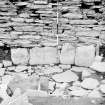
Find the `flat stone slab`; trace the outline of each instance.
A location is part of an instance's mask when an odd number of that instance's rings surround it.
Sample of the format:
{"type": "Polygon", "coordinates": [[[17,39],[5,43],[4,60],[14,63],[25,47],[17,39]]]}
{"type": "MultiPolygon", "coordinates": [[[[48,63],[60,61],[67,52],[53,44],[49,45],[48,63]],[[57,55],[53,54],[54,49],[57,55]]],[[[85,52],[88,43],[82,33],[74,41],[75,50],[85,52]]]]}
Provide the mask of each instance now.
{"type": "Polygon", "coordinates": [[[61,73],[53,75],[52,77],[55,81],[60,82],[68,82],[77,81],[79,77],[73,72],[69,70],[68,71],[61,73]]]}

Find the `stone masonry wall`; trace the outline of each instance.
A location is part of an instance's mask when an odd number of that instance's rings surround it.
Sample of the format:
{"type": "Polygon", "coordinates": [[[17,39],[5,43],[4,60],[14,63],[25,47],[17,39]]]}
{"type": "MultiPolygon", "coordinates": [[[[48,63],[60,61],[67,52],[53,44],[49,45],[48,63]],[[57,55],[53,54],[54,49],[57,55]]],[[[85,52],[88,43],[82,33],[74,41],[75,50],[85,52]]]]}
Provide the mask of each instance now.
{"type": "MultiPolygon", "coordinates": [[[[59,0],[58,4],[56,0],[49,0],[40,2],[33,0],[0,0],[0,76],[2,85],[0,86],[4,88],[3,93],[1,91],[0,96],[4,99],[11,96],[16,93],[15,92],[18,87],[23,93],[26,92],[29,96],[28,92],[30,88],[32,91],[37,90],[43,91],[53,95],[60,96],[76,96],[74,97],[86,96],[94,98],[104,98],[105,92],[105,61],[104,63],[105,51],[104,43],[105,35],[105,4],[104,0],[59,0]],[[4,92],[7,88],[7,93],[4,92]],[[4,93],[7,95],[2,96],[4,93]]],[[[40,93],[44,95],[47,93],[40,93]]]]}

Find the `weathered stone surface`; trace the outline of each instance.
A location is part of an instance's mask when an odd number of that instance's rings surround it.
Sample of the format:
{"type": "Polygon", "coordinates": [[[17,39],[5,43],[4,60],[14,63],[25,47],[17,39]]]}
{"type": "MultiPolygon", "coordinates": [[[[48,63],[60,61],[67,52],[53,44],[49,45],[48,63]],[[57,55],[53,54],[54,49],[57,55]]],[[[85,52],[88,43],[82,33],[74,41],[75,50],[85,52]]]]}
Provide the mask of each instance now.
{"type": "Polygon", "coordinates": [[[77,81],[78,80],[78,76],[73,72],[72,73],[69,69],[68,71],[58,74],[53,75],[52,77],[55,81],[60,82],[68,82],[77,81]]]}
{"type": "Polygon", "coordinates": [[[29,59],[29,55],[27,49],[23,48],[12,48],[11,51],[11,58],[14,64],[27,64],[29,59]]]}
{"type": "Polygon", "coordinates": [[[97,90],[95,90],[91,91],[88,95],[88,97],[93,98],[102,98],[102,94],[97,90]]]}
{"type": "Polygon", "coordinates": [[[105,72],[105,62],[93,62],[93,64],[89,67],[96,71],[101,72],[105,72]]]}
{"type": "Polygon", "coordinates": [[[66,65],[62,64],[58,66],[64,70],[70,69],[71,67],[71,65],[66,65]]]}
{"type": "Polygon", "coordinates": [[[44,74],[48,74],[49,75],[50,74],[63,72],[63,70],[57,66],[52,66],[54,67],[48,67],[44,69],[42,69],[42,71],[44,74]]]}
{"type": "Polygon", "coordinates": [[[88,46],[83,46],[77,47],[76,52],[75,60],[75,64],[79,66],[83,66],[87,67],[91,65],[94,60],[95,54],[95,47],[92,45],[88,46]]]}
{"type": "Polygon", "coordinates": [[[33,89],[37,90],[38,88],[39,81],[39,77],[37,75],[33,75],[28,78],[23,78],[17,74],[14,78],[14,79],[9,82],[8,86],[12,91],[13,92],[17,89],[15,88],[20,88],[22,93],[26,92],[28,89],[33,89]]]}
{"type": "Polygon", "coordinates": [[[104,92],[105,94],[105,84],[101,84],[99,88],[103,94],[104,92]]]}
{"type": "Polygon", "coordinates": [[[15,71],[17,72],[21,72],[25,70],[28,70],[28,67],[24,65],[18,65],[17,67],[16,65],[15,71]]]}
{"type": "Polygon", "coordinates": [[[49,81],[47,77],[42,77],[41,75],[40,80],[40,90],[44,91],[48,91],[49,81]]]}
{"type": "Polygon", "coordinates": [[[3,63],[4,67],[12,66],[12,62],[11,61],[3,60],[3,63]]]}
{"type": "Polygon", "coordinates": [[[88,89],[94,89],[99,85],[99,81],[96,79],[91,78],[87,78],[83,80],[81,84],[82,87],[88,89]]]}
{"type": "Polygon", "coordinates": [[[63,64],[74,64],[75,52],[75,46],[74,48],[71,44],[67,43],[63,45],[60,56],[60,62],[63,64]]]}
{"type": "Polygon", "coordinates": [[[88,91],[84,89],[81,89],[77,90],[71,91],[71,95],[76,96],[86,96],[88,93],[88,91]]]}
{"type": "Polygon", "coordinates": [[[47,47],[41,48],[35,47],[36,48],[32,48],[30,51],[30,62],[29,60],[30,65],[39,64],[49,64],[58,63],[58,58],[56,57],[58,57],[57,53],[57,49],[53,47],[47,47]]]}
{"type": "Polygon", "coordinates": [[[6,68],[0,68],[0,76],[3,76],[5,72],[6,68]]]}

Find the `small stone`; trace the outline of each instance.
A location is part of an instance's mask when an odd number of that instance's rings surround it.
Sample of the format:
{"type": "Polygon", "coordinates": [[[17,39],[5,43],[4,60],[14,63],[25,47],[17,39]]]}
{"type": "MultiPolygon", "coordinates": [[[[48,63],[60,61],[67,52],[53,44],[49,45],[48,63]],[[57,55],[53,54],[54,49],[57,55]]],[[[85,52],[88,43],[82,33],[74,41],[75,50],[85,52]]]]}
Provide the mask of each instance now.
{"type": "Polygon", "coordinates": [[[105,84],[101,84],[99,88],[103,94],[104,92],[105,94],[105,84]]]}
{"type": "Polygon", "coordinates": [[[3,60],[3,63],[4,67],[12,66],[12,62],[11,61],[3,60]]]}
{"type": "Polygon", "coordinates": [[[63,45],[60,56],[60,60],[61,64],[74,64],[75,52],[75,46],[74,48],[71,44],[67,43],[63,45]]]}
{"type": "Polygon", "coordinates": [[[101,72],[105,72],[105,62],[93,62],[93,64],[89,67],[96,71],[101,72]]]}
{"type": "Polygon", "coordinates": [[[6,75],[2,77],[2,84],[8,84],[12,79],[13,81],[14,76],[8,75],[6,75]]]}
{"type": "Polygon", "coordinates": [[[55,82],[53,81],[49,81],[49,83],[48,90],[49,88],[52,92],[54,90],[55,82]]]}
{"type": "Polygon", "coordinates": [[[88,69],[87,70],[83,70],[82,73],[82,79],[87,78],[85,77],[91,76],[92,72],[92,70],[88,69]]]}
{"type": "Polygon", "coordinates": [[[17,72],[21,72],[28,69],[28,67],[24,65],[18,65],[17,67],[16,65],[15,71],[17,72]]]}
{"type": "Polygon", "coordinates": [[[71,91],[71,95],[76,96],[86,96],[88,93],[88,91],[84,89],[79,89],[81,90],[77,90],[71,91]]]}
{"type": "Polygon", "coordinates": [[[5,72],[6,68],[0,68],[0,76],[3,76],[5,72]]]}
{"type": "Polygon", "coordinates": [[[12,67],[8,67],[7,70],[10,71],[15,71],[16,66],[15,68],[15,66],[10,66],[12,67]]]}
{"type": "Polygon", "coordinates": [[[98,84],[99,86],[99,81],[96,79],[90,78],[86,78],[82,81],[81,85],[83,88],[88,89],[93,89],[97,88],[98,84]]]}
{"type": "Polygon", "coordinates": [[[62,69],[57,66],[52,66],[54,67],[47,67],[43,69],[42,69],[44,73],[44,74],[48,74],[59,73],[63,71],[62,69]]]}
{"type": "Polygon", "coordinates": [[[73,72],[72,72],[69,70],[66,71],[62,73],[53,75],[52,78],[57,82],[68,82],[77,81],[78,80],[78,76],[73,72]]]}
{"type": "Polygon", "coordinates": [[[92,90],[94,91],[91,91],[88,95],[89,98],[102,98],[102,94],[97,90],[92,90]]]}
{"type": "Polygon", "coordinates": [[[58,66],[64,70],[70,69],[71,67],[71,65],[65,65],[62,64],[58,66]]]}
{"type": "Polygon", "coordinates": [[[29,59],[29,55],[27,49],[25,48],[12,48],[11,51],[11,58],[14,64],[27,64],[29,59]]]}
{"type": "Polygon", "coordinates": [[[83,67],[78,67],[74,66],[69,70],[76,72],[81,72],[91,70],[89,68],[83,67]]]}
{"type": "Polygon", "coordinates": [[[92,45],[88,46],[83,46],[77,47],[76,51],[75,62],[76,65],[81,66],[89,67],[93,62],[95,57],[95,47],[92,45]]]}

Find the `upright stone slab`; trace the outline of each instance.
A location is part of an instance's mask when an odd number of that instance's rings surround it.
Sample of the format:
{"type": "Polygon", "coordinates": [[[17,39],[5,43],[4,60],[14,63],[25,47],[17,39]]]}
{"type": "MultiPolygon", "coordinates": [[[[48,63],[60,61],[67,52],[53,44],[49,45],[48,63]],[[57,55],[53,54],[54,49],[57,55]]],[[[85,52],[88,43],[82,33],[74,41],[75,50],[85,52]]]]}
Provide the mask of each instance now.
{"type": "Polygon", "coordinates": [[[75,54],[75,47],[74,47],[69,43],[65,43],[62,48],[60,56],[60,62],[63,64],[74,64],[75,54]]]}
{"type": "Polygon", "coordinates": [[[58,59],[57,48],[51,47],[43,47],[41,48],[35,47],[31,49],[30,50],[30,62],[29,60],[30,65],[43,64],[55,64],[59,62],[58,59]]]}
{"type": "Polygon", "coordinates": [[[29,55],[27,49],[25,48],[14,48],[12,49],[11,50],[11,58],[13,63],[17,65],[20,64],[27,64],[29,59],[29,55]]]}
{"type": "Polygon", "coordinates": [[[76,65],[81,66],[89,67],[92,63],[94,61],[95,53],[95,47],[92,45],[88,45],[90,46],[83,46],[77,47],[76,51],[75,62],[76,65]]]}

